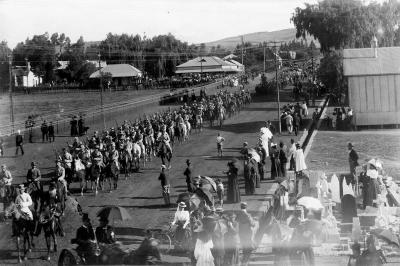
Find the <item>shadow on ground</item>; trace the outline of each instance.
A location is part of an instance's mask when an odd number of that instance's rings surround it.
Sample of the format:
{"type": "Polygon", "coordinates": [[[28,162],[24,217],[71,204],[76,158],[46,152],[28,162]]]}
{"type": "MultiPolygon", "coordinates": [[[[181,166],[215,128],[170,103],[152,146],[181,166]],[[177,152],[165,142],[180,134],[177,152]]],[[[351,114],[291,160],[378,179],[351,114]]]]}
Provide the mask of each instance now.
{"type": "Polygon", "coordinates": [[[240,134],[241,133],[255,133],[259,132],[260,128],[264,126],[265,126],[265,121],[253,121],[251,122],[237,123],[235,124],[223,125],[222,128],[218,127],[213,127],[209,129],[211,129],[221,131],[227,131],[240,134]]]}

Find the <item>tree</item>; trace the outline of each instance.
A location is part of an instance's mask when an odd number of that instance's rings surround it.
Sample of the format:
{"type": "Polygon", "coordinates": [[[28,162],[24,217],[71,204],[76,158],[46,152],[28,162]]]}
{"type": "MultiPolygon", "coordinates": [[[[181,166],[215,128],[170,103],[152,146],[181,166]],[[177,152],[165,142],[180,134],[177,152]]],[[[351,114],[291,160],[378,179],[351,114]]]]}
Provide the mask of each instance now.
{"type": "Polygon", "coordinates": [[[296,8],[291,20],[294,24],[296,28],[296,37],[304,37],[309,34],[315,37],[321,43],[321,52],[329,52],[331,48],[337,49],[350,48],[358,48],[369,47],[372,36],[377,35],[380,46],[393,46],[397,40],[396,35],[400,22],[400,3],[394,0],[390,0],[381,4],[373,2],[368,5],[364,5],[360,0],[324,0],[315,5],[307,4],[305,8],[296,8]]]}
{"type": "Polygon", "coordinates": [[[321,60],[320,65],[317,71],[317,75],[318,79],[322,82],[329,91],[337,97],[339,97],[345,92],[346,84],[345,78],[343,74],[343,64],[341,51],[332,51],[324,55],[326,56],[321,60]]]}
{"type": "Polygon", "coordinates": [[[13,51],[15,65],[25,65],[26,60],[30,62],[31,66],[31,70],[37,75],[42,76],[45,82],[50,82],[54,80],[54,75],[55,59],[56,59],[54,46],[51,41],[47,32],[41,35],[34,35],[32,39],[27,39],[23,44],[22,42],[18,44],[13,51]]]}
{"type": "Polygon", "coordinates": [[[0,44],[0,91],[6,91],[8,90],[9,82],[9,57],[7,56],[11,55],[11,50],[8,46],[7,42],[5,41],[1,41],[0,44]]]}

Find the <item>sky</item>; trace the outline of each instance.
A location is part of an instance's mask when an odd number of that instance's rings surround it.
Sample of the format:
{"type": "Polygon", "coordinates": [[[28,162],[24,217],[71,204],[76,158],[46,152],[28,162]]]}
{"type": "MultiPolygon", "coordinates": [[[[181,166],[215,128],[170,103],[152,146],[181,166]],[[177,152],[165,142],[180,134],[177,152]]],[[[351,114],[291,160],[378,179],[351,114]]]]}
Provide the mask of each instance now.
{"type": "Polygon", "coordinates": [[[217,40],[227,37],[262,31],[272,31],[294,27],[290,22],[290,18],[297,6],[304,7],[304,2],[316,4],[317,0],[111,0],[0,0],[0,40],[6,40],[11,48],[28,37],[47,32],[51,35],[53,32],[64,33],[74,42],[82,35],[85,41],[99,41],[105,39],[108,32],[120,34],[124,33],[145,35],[150,37],[160,34],[172,33],[180,40],[195,44],[217,40]]]}

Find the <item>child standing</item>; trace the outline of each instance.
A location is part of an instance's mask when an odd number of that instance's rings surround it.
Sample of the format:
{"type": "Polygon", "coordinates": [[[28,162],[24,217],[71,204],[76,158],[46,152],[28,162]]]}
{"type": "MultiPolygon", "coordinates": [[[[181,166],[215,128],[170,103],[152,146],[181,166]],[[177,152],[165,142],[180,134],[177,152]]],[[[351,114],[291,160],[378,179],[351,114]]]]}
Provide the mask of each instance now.
{"type": "Polygon", "coordinates": [[[218,156],[221,156],[222,158],[223,154],[223,143],[225,140],[220,134],[219,132],[216,140],[217,144],[217,152],[218,156]]]}
{"type": "Polygon", "coordinates": [[[222,207],[223,206],[224,192],[224,188],[223,184],[220,179],[218,179],[216,180],[217,190],[217,194],[220,206],[222,207]]]}

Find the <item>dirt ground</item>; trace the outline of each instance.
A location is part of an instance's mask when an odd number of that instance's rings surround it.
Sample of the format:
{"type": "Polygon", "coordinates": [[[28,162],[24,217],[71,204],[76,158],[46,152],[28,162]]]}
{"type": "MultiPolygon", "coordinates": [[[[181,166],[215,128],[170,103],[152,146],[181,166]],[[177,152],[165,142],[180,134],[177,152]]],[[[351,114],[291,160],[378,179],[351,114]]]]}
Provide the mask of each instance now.
{"type": "MultiPolygon", "coordinates": [[[[200,133],[194,133],[186,143],[174,147],[174,155],[172,163],[172,169],[167,172],[171,183],[171,201],[176,203],[176,198],[179,193],[186,192],[186,184],[183,174],[186,159],[190,159],[192,163],[194,176],[203,175],[219,178],[226,184],[226,175],[222,172],[227,170],[227,162],[234,157],[237,157],[244,141],[248,142],[251,147],[255,146],[257,142],[257,137],[260,127],[264,126],[266,120],[275,120],[277,103],[255,98],[252,104],[247,107],[238,115],[226,120],[222,128],[216,127],[207,127],[200,133]],[[226,140],[224,154],[222,158],[217,157],[215,139],[219,131],[226,140]]],[[[89,213],[94,226],[97,226],[96,212],[103,206],[115,204],[126,208],[132,217],[130,221],[113,223],[116,229],[117,240],[121,242],[125,249],[133,249],[137,247],[143,237],[143,230],[148,229],[164,228],[171,221],[176,207],[167,208],[163,206],[163,199],[161,195],[161,188],[158,180],[160,161],[157,157],[140,172],[132,174],[127,180],[120,178],[117,190],[110,193],[100,191],[97,196],[90,191],[82,197],[77,194],[73,194],[85,212],[89,213]]],[[[6,149],[7,157],[0,160],[9,166],[17,183],[23,180],[31,160],[39,161],[39,167],[46,179],[51,175],[54,168],[54,156],[51,144],[34,143],[26,145],[26,155],[22,157],[7,156],[14,154],[12,149],[6,149]]],[[[75,230],[80,224],[80,218],[76,213],[70,212],[62,219],[67,235],[63,238],[58,238],[59,250],[56,254],[52,254],[52,260],[48,262],[42,259],[45,254],[45,247],[43,235],[36,239],[37,246],[29,256],[29,260],[23,265],[55,265],[60,251],[64,248],[72,248],[69,240],[75,237],[75,230]]],[[[268,180],[264,180],[253,196],[245,196],[242,170],[240,166],[240,186],[242,193],[242,201],[249,202],[249,208],[253,215],[257,215],[257,211],[263,208],[265,201],[265,196],[274,192],[275,184],[268,180]]],[[[11,238],[10,223],[0,223],[0,266],[17,263],[15,244],[11,238]]],[[[269,254],[254,254],[251,265],[264,265],[273,263],[269,254]]],[[[164,256],[165,262],[176,263],[188,262],[188,258],[177,256],[164,256]]],[[[296,137],[285,133],[280,136],[275,137],[274,142],[280,142],[289,143],[290,138],[299,139],[300,135],[296,137]]],[[[67,141],[71,142],[71,138],[60,136],[56,138],[55,147],[60,148],[67,141]]],[[[331,258],[318,257],[316,265],[333,265],[331,258]]],[[[224,210],[239,210],[239,204],[224,204],[224,210]]],[[[289,99],[289,90],[285,90],[280,96],[284,99],[289,99]]],[[[157,110],[158,106],[151,106],[145,111],[157,110]]],[[[266,176],[269,177],[270,164],[268,160],[266,176]]],[[[72,192],[76,192],[77,184],[72,184],[72,192]]],[[[335,258],[335,266],[342,259],[335,258]]],[[[253,88],[254,84],[248,86],[253,88]]]]}
{"type": "Polygon", "coordinates": [[[372,158],[378,158],[382,160],[385,171],[395,179],[400,181],[400,130],[392,130],[388,129],[386,130],[343,131],[319,131],[315,137],[310,151],[307,157],[307,164],[310,169],[317,169],[326,171],[326,173],[338,173],[349,172],[347,144],[350,142],[352,143],[359,156],[359,162],[361,165],[372,158]]]}

